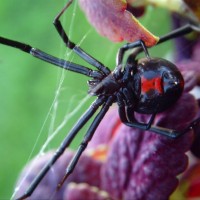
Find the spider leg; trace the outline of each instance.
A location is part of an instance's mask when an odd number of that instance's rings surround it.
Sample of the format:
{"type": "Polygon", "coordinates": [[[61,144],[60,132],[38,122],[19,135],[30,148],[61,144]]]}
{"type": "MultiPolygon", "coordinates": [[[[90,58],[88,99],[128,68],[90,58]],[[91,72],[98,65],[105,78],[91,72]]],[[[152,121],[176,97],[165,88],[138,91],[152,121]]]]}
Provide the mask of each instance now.
{"type": "MultiPolygon", "coordinates": [[[[195,25],[189,24],[187,24],[183,26],[171,31],[171,32],[165,35],[160,37],[158,43],[156,45],[162,44],[163,43],[169,40],[174,39],[178,37],[186,35],[192,32],[200,32],[200,27],[199,27],[195,25]]],[[[132,53],[132,58],[134,59],[137,55],[143,51],[143,48],[141,47],[139,47],[135,49],[132,53]]]]}
{"type": "Polygon", "coordinates": [[[118,110],[120,118],[122,122],[123,123],[128,126],[138,128],[144,130],[150,130],[154,120],[157,113],[152,114],[148,122],[149,123],[145,123],[139,122],[137,121],[134,115],[134,111],[133,106],[129,105],[130,106],[126,106],[124,102],[120,93],[118,93],[117,96],[118,110]]]}
{"type": "Polygon", "coordinates": [[[199,125],[200,121],[200,117],[196,119],[191,122],[186,128],[181,131],[173,130],[174,129],[169,129],[157,126],[151,126],[149,130],[159,134],[167,136],[174,139],[178,138],[183,135],[189,131],[193,129],[197,126],[199,125]]]}
{"type": "Polygon", "coordinates": [[[96,129],[103,118],[107,112],[109,108],[112,104],[114,99],[114,96],[110,96],[103,106],[101,110],[97,115],[89,128],[82,141],[78,149],[73,157],[70,162],[66,170],[66,173],[62,180],[58,185],[57,189],[59,189],[62,185],[64,182],[73,171],[79,159],[83,152],[86,148],[89,142],[92,138],[96,129]]]}
{"type": "Polygon", "coordinates": [[[117,97],[118,109],[120,118],[123,123],[128,126],[134,127],[145,130],[149,130],[151,127],[154,121],[155,117],[157,113],[158,112],[153,113],[150,118],[148,122],[149,123],[145,123],[139,122],[137,121],[134,115],[134,106],[131,100],[133,98],[128,92],[126,88],[123,88],[125,89],[121,92],[118,92],[117,97]],[[126,98],[123,98],[124,97],[126,98]]]}
{"type": "Polygon", "coordinates": [[[77,45],[71,41],[70,40],[67,35],[60,21],[60,18],[67,9],[71,4],[73,1],[74,0],[69,0],[67,4],[65,6],[58,14],[55,18],[53,22],[54,25],[60,36],[67,47],[71,49],[83,59],[87,62],[95,67],[99,70],[106,75],[110,74],[111,71],[101,63],[97,60],[88,54],[82,49],[77,45]]]}
{"type": "Polygon", "coordinates": [[[11,47],[19,49],[39,59],[52,64],[61,68],[78,73],[91,77],[95,78],[102,79],[103,75],[101,72],[89,69],[89,68],[77,64],[61,59],[57,58],[42,51],[24,43],[23,43],[5,38],[4,37],[0,37],[0,43],[4,45],[11,46],[11,47]]]}
{"type": "Polygon", "coordinates": [[[59,147],[50,161],[44,166],[40,172],[35,178],[32,182],[28,189],[27,189],[26,193],[16,199],[19,200],[25,199],[28,197],[32,194],[38,185],[42,180],[46,174],[57,160],[63,153],[65,150],[70,144],[74,138],[81,129],[93,115],[102,104],[104,104],[104,103],[106,99],[103,95],[102,97],[98,97],[91,105],[88,109],[82,116],[74,126],[63,141],[59,147]]]}
{"type": "Polygon", "coordinates": [[[131,126],[145,130],[149,130],[153,123],[157,113],[153,113],[150,118],[148,122],[146,123],[142,123],[137,121],[134,115],[133,108],[131,107],[127,107],[126,109],[127,117],[128,121],[124,123],[128,126],[130,126],[129,122],[130,123],[132,124],[131,126]]]}
{"type": "Polygon", "coordinates": [[[130,127],[138,128],[144,130],[148,130],[156,133],[162,135],[166,136],[170,138],[174,139],[178,138],[194,128],[199,125],[200,121],[200,117],[192,121],[186,128],[181,131],[179,131],[172,129],[152,125],[154,121],[155,117],[157,113],[152,114],[148,122],[149,123],[142,123],[137,121],[134,116],[134,112],[133,107],[129,106],[130,107],[126,107],[126,103],[124,102],[122,94],[119,92],[117,95],[117,100],[119,111],[119,115],[122,122],[126,125],[130,127]]]}
{"type": "Polygon", "coordinates": [[[124,55],[127,50],[136,48],[137,47],[141,47],[141,50],[142,48],[147,58],[150,58],[148,51],[146,46],[142,40],[137,40],[139,41],[136,41],[132,43],[128,43],[122,46],[119,50],[117,56],[116,64],[117,66],[121,64],[123,60],[124,55]]]}
{"type": "Polygon", "coordinates": [[[194,31],[196,32],[200,32],[200,27],[190,24],[187,24],[183,26],[174,30],[167,34],[163,36],[161,36],[157,44],[156,45],[175,38],[188,34],[194,31]]]}

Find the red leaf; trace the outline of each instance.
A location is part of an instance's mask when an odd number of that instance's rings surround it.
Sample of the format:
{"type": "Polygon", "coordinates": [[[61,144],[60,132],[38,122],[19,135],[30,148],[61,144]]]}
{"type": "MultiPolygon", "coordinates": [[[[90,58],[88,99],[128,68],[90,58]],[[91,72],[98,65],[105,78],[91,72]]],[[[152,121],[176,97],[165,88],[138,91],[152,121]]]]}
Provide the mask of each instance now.
{"type": "Polygon", "coordinates": [[[116,42],[120,42],[124,40],[129,42],[133,42],[139,40],[143,40],[147,46],[152,46],[157,43],[159,38],[155,36],[151,33],[136,19],[132,13],[127,10],[127,2],[124,0],[97,0],[93,1],[89,0],[79,0],[80,5],[83,10],[88,18],[89,21],[96,29],[98,33],[106,37],[110,40],[116,42]]]}

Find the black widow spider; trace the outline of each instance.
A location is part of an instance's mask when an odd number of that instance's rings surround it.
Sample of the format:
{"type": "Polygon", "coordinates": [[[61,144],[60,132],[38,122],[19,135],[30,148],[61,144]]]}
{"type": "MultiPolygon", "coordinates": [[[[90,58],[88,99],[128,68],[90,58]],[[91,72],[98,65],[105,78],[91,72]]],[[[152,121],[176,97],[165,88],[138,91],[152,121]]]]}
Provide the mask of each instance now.
{"type": "MultiPolygon", "coordinates": [[[[182,75],[174,64],[164,59],[158,58],[151,58],[145,45],[141,40],[131,43],[126,44],[120,48],[118,52],[116,68],[112,71],[87,53],[69,39],[62,26],[60,18],[74,0],[70,0],[56,17],[53,23],[64,43],[67,47],[71,49],[83,59],[98,70],[92,70],[83,66],[54,57],[40,50],[23,43],[0,37],[0,43],[9,46],[19,49],[39,59],[70,71],[82,74],[92,78],[88,82],[90,95],[98,96],[97,98],[86,111],[73,127],[57,150],[52,158],[43,168],[33,181],[24,195],[16,199],[25,199],[31,195],[49,170],[70,144],[73,139],[81,129],[95,113],[97,109],[101,107],[100,111],[96,115],[70,163],[67,168],[66,173],[63,179],[58,185],[58,189],[61,187],[67,177],[71,174],[77,163],[82,153],[91,139],[97,127],[108,110],[111,105],[116,102],[118,104],[120,120],[128,126],[151,131],[172,138],[177,138],[196,126],[200,119],[199,117],[183,130],[179,132],[178,131],[152,125],[156,114],[165,110],[175,103],[181,95],[184,87],[184,83],[182,75]],[[134,112],[152,115],[148,123],[138,122],[134,116],[134,112]],[[124,67],[122,64],[125,52],[130,49],[138,48],[137,50],[129,56],[124,67]],[[143,50],[146,57],[137,61],[135,56],[143,50]]],[[[196,26],[188,24],[160,38],[158,44],[193,31],[200,31],[196,26]]]]}

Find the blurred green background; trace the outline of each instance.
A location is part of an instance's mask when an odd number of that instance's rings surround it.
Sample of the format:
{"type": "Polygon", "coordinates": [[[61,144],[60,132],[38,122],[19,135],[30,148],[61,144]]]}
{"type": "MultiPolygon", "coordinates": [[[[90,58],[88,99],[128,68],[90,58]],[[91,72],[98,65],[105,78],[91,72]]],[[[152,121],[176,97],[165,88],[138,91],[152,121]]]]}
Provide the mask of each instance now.
{"type": "MultiPolygon", "coordinates": [[[[20,171],[30,158],[37,155],[49,134],[58,127],[65,117],[69,117],[69,120],[59,133],[48,146],[46,150],[57,147],[74,123],[77,120],[94,98],[89,98],[82,108],[71,117],[71,114],[83,101],[87,95],[87,78],[73,73],[64,71],[52,65],[36,59],[16,49],[0,45],[0,91],[1,95],[0,102],[0,157],[1,161],[0,170],[0,199],[10,199],[13,192],[15,182],[20,171]]],[[[65,48],[52,23],[54,18],[67,1],[63,0],[34,0],[1,0],[0,7],[0,35],[8,38],[27,43],[46,52],[61,58],[66,58],[78,63],[88,66],[85,62],[80,59],[73,53],[68,56],[65,48]]],[[[88,23],[76,2],[70,10],[62,19],[63,24],[73,41],[80,44],[82,48],[109,67],[113,69],[115,65],[115,58],[117,50],[122,44],[115,44],[100,36],[96,32],[88,23]],[[74,17],[72,17],[72,11],[74,11],[74,17]]],[[[150,29],[155,35],[163,35],[169,31],[169,17],[167,11],[150,8],[147,14],[141,20],[144,26],[150,29]]],[[[151,55],[165,57],[173,45],[168,43],[152,49],[151,55]]],[[[78,143],[76,139],[73,148],[78,143]]]]}

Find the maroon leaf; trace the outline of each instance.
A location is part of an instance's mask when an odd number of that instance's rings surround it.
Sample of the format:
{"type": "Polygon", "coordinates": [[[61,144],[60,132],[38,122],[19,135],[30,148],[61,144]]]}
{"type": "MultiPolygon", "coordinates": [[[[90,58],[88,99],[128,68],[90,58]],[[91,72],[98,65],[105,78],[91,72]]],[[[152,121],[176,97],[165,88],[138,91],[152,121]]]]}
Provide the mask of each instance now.
{"type": "MultiPolygon", "coordinates": [[[[120,199],[135,199],[140,200],[145,199],[152,200],[156,198],[158,200],[168,199],[170,195],[175,189],[178,183],[176,176],[185,170],[187,165],[187,158],[184,152],[188,151],[192,142],[192,134],[188,133],[179,139],[174,140],[154,133],[141,131],[141,130],[131,128],[124,125],[121,125],[117,132],[112,144],[107,158],[107,162],[103,166],[102,180],[103,178],[102,188],[109,192],[113,198],[120,199]]],[[[189,122],[194,118],[198,110],[197,103],[193,97],[188,94],[184,94],[183,96],[175,106],[159,116],[156,120],[156,124],[163,127],[178,129],[184,129],[189,122]]]]}
{"type": "Polygon", "coordinates": [[[158,37],[155,36],[151,33],[136,19],[132,13],[127,10],[127,2],[123,0],[97,0],[93,1],[89,0],[81,0],[79,1],[81,8],[82,8],[91,24],[93,25],[100,34],[115,42],[120,42],[124,40],[129,42],[133,42],[137,40],[143,40],[147,46],[151,46],[155,45],[158,41],[158,37]]]}
{"type": "MultiPolygon", "coordinates": [[[[63,155],[60,158],[52,167],[35,190],[30,199],[63,199],[63,193],[69,182],[73,182],[80,183],[85,182],[93,186],[99,187],[100,183],[100,170],[102,165],[102,161],[95,159],[91,156],[91,150],[88,152],[84,152],[79,161],[79,163],[73,173],[67,180],[61,189],[56,193],[56,188],[58,184],[62,179],[64,175],[66,168],[74,154],[75,153],[67,149],[63,155]]],[[[24,169],[20,175],[17,185],[20,188],[15,196],[16,197],[20,196],[25,193],[27,189],[30,185],[33,180],[38,174],[45,164],[51,159],[54,154],[54,150],[46,153],[38,158],[33,159],[24,169]]]]}
{"type": "Polygon", "coordinates": [[[89,184],[83,183],[80,184],[70,183],[66,190],[65,194],[64,195],[64,199],[71,200],[81,200],[79,199],[88,200],[111,200],[111,198],[107,192],[103,191],[96,187],[88,185],[89,184]]]}

